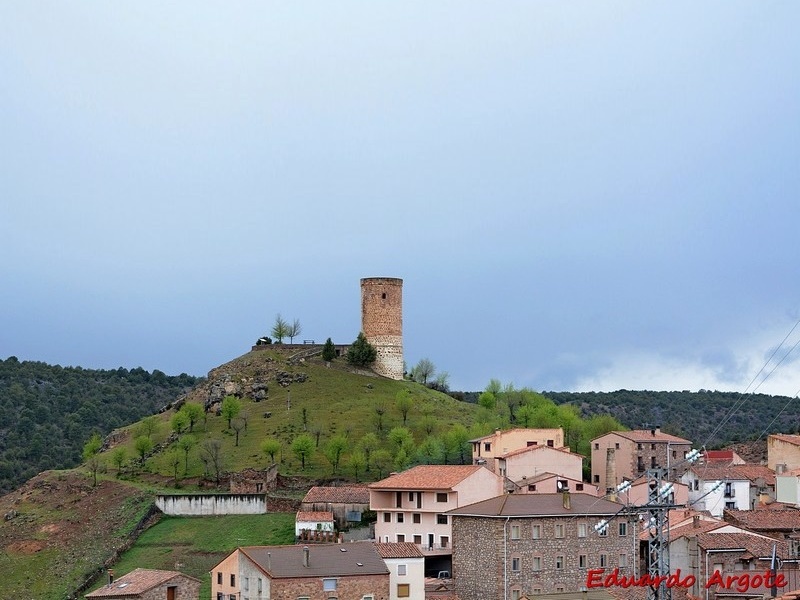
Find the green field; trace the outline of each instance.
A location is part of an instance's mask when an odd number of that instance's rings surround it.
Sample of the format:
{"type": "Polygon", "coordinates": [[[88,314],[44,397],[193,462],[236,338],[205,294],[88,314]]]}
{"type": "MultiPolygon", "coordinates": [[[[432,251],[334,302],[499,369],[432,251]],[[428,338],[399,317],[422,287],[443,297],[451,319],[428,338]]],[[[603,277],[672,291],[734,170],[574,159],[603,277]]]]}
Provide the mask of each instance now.
{"type": "MultiPolygon", "coordinates": [[[[257,545],[277,545],[294,543],[294,514],[284,513],[274,513],[263,515],[236,515],[213,517],[162,517],[158,523],[143,533],[132,548],[123,554],[113,567],[116,578],[138,568],[179,570],[202,581],[201,598],[209,598],[211,593],[209,570],[238,546],[257,545]]],[[[106,582],[105,576],[90,589],[96,589],[106,582]]]]}

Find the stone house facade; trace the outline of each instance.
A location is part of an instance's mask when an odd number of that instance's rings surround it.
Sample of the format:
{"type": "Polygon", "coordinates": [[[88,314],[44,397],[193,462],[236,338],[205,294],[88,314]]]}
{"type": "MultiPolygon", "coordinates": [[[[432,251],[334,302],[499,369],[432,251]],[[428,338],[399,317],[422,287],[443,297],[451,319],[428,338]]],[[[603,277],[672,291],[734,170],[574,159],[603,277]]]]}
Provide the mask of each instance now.
{"type": "Polygon", "coordinates": [[[235,473],[230,474],[229,486],[231,494],[265,494],[276,489],[277,485],[278,466],[275,464],[263,470],[249,468],[235,473]]]}
{"type": "Polygon", "coordinates": [[[145,569],[136,569],[129,573],[86,595],[86,600],[102,600],[106,599],[129,600],[199,600],[199,595],[201,582],[197,579],[176,571],[169,571],[145,569]]]}
{"type": "Polygon", "coordinates": [[[649,470],[657,467],[667,469],[669,480],[678,480],[689,465],[684,460],[691,448],[691,441],[673,435],[662,433],[658,427],[648,430],[614,431],[594,439],[591,443],[591,463],[592,483],[598,486],[602,493],[610,493],[621,483],[626,480],[634,480],[649,470]]]}
{"type": "Polygon", "coordinates": [[[237,548],[211,570],[212,600],[261,600],[267,598],[271,600],[296,600],[301,597],[310,600],[328,600],[332,598],[367,600],[389,600],[390,575],[388,569],[372,542],[355,542],[348,544],[273,546],[254,546],[237,548]]]}
{"type": "Polygon", "coordinates": [[[576,592],[586,585],[589,569],[618,570],[622,574],[633,573],[637,542],[632,525],[620,510],[620,505],[588,494],[567,494],[505,495],[450,511],[453,522],[453,550],[452,561],[455,590],[460,600],[482,600],[488,598],[506,598],[513,600],[549,593],[576,592]],[[605,528],[596,529],[604,521],[605,528]]]}

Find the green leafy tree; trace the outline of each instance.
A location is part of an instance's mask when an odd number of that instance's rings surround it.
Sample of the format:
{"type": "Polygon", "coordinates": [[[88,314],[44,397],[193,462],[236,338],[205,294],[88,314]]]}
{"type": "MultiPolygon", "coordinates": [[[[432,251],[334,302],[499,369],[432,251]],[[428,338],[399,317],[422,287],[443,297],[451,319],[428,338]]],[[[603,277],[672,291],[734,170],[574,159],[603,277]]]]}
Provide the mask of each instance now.
{"type": "Polygon", "coordinates": [[[363,436],[359,442],[359,449],[363,452],[365,459],[365,469],[368,473],[370,469],[370,459],[372,452],[378,448],[379,444],[379,440],[376,434],[372,432],[368,432],[363,436]]]}
{"type": "Polygon", "coordinates": [[[399,426],[391,429],[388,434],[388,438],[393,447],[396,451],[402,448],[406,448],[407,449],[413,446],[413,436],[407,428],[399,426]]]}
{"type": "Polygon", "coordinates": [[[416,454],[418,462],[425,464],[440,464],[446,462],[446,456],[447,452],[444,442],[439,438],[435,436],[429,436],[418,446],[416,454]]]}
{"type": "Polygon", "coordinates": [[[467,457],[471,457],[471,451],[469,442],[470,438],[469,431],[461,424],[454,424],[447,432],[444,436],[444,441],[446,452],[445,463],[448,456],[453,457],[461,464],[466,464],[467,457]]]}
{"type": "Polygon", "coordinates": [[[179,410],[178,412],[174,413],[170,421],[171,425],[172,431],[180,435],[189,425],[189,420],[187,414],[179,410]]]}
{"type": "Polygon", "coordinates": [[[202,419],[204,412],[203,407],[196,403],[192,402],[186,402],[181,408],[179,412],[182,412],[188,420],[189,426],[189,432],[192,433],[194,425],[202,419]]]}
{"type": "Polygon", "coordinates": [[[121,475],[122,468],[127,460],[127,449],[123,446],[117,446],[112,452],[111,457],[112,463],[117,469],[117,476],[121,475]]]}
{"type": "Polygon", "coordinates": [[[151,438],[159,431],[160,425],[157,415],[150,415],[141,420],[138,430],[139,436],[144,435],[151,438]]]}
{"type": "Polygon", "coordinates": [[[275,339],[277,344],[282,344],[284,338],[289,336],[289,324],[284,320],[280,314],[278,314],[275,319],[275,321],[271,330],[271,334],[275,339]]]}
{"type": "Polygon", "coordinates": [[[185,434],[178,439],[177,444],[178,449],[182,451],[184,455],[184,472],[187,476],[188,474],[189,457],[192,450],[196,446],[197,440],[193,435],[185,434]]]}
{"type": "Polygon", "coordinates": [[[342,434],[337,434],[330,438],[326,444],[323,452],[326,457],[332,466],[333,474],[337,473],[338,468],[342,455],[348,447],[348,442],[346,437],[342,434]]]}
{"type": "Polygon", "coordinates": [[[322,358],[324,362],[329,362],[333,361],[336,357],[336,353],[334,345],[330,337],[327,338],[322,350],[322,358]]]}
{"type": "Polygon", "coordinates": [[[227,420],[228,428],[229,430],[231,427],[231,421],[239,414],[242,409],[242,404],[237,397],[229,395],[224,397],[221,407],[221,415],[227,420]]]}
{"type": "Polygon", "coordinates": [[[373,452],[372,459],[373,466],[377,469],[379,478],[383,478],[388,468],[392,463],[392,457],[390,452],[384,448],[380,448],[373,452]]]}
{"type": "Polygon", "coordinates": [[[437,420],[434,416],[430,415],[424,415],[419,421],[419,427],[424,431],[427,436],[429,436],[435,432],[437,428],[438,424],[437,420]]]}
{"type": "Polygon", "coordinates": [[[281,447],[280,441],[274,438],[268,438],[262,441],[261,450],[264,454],[269,456],[273,464],[275,464],[275,455],[280,451],[281,447]]]}
{"type": "Polygon", "coordinates": [[[411,460],[410,452],[405,449],[407,448],[401,447],[395,455],[393,463],[394,467],[397,471],[402,471],[409,467],[411,460]]]}
{"type": "Polygon", "coordinates": [[[531,427],[534,421],[535,414],[535,410],[532,406],[526,405],[522,405],[517,409],[516,418],[516,423],[526,428],[531,427]]]}
{"type": "Polygon", "coordinates": [[[360,332],[355,340],[348,350],[346,359],[349,364],[355,366],[364,367],[372,364],[377,359],[377,351],[375,347],[368,342],[363,332],[360,332]]]}
{"type": "Polygon", "coordinates": [[[99,454],[102,448],[103,443],[102,439],[98,433],[94,433],[84,445],[82,455],[93,478],[93,486],[97,486],[97,474],[101,464],[101,460],[99,454]]]}
{"type": "Polygon", "coordinates": [[[359,479],[359,473],[365,468],[366,464],[366,459],[364,453],[360,450],[356,450],[350,454],[347,460],[347,464],[353,472],[353,475],[357,482],[359,479]]]}
{"type": "Polygon", "coordinates": [[[315,447],[313,438],[307,434],[299,434],[293,441],[291,445],[291,449],[294,454],[301,462],[301,467],[304,471],[307,460],[309,461],[315,447]]]}
{"type": "Polygon", "coordinates": [[[407,390],[399,390],[395,397],[395,406],[402,416],[403,425],[406,425],[409,412],[413,406],[413,401],[410,392],[407,390]]]}
{"type": "Polygon", "coordinates": [[[152,450],[154,446],[153,442],[148,435],[143,434],[137,437],[134,441],[134,446],[137,453],[140,459],[141,465],[144,465],[145,460],[148,453],[152,450]]]}
{"type": "Polygon", "coordinates": [[[299,319],[294,319],[292,323],[287,326],[286,334],[290,339],[290,343],[293,343],[293,338],[298,336],[302,333],[302,329],[299,319]]]}
{"type": "Polygon", "coordinates": [[[479,395],[478,400],[478,405],[489,410],[493,410],[496,406],[497,402],[496,395],[492,392],[488,391],[484,391],[479,395]]]}

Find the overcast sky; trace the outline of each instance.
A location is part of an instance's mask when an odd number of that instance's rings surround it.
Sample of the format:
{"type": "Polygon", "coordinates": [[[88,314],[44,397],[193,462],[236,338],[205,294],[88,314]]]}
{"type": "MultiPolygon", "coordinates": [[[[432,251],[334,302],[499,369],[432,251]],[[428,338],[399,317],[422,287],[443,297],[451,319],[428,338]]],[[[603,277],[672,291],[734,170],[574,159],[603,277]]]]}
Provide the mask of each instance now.
{"type": "MultiPolygon", "coordinates": [[[[800,249],[800,2],[713,2],[126,2],[0,2],[0,303],[0,356],[91,368],[136,367],[199,375],[248,351],[258,336],[268,333],[277,313],[302,322],[302,338],[350,343],[360,330],[360,277],[384,276],[404,278],[404,350],[409,367],[424,356],[449,373],[453,390],[482,390],[491,378],[540,390],[745,390],[787,334],[772,366],[800,339],[800,249]]],[[[758,391],[795,395],[800,389],[800,348],[788,355],[758,391]]]]}

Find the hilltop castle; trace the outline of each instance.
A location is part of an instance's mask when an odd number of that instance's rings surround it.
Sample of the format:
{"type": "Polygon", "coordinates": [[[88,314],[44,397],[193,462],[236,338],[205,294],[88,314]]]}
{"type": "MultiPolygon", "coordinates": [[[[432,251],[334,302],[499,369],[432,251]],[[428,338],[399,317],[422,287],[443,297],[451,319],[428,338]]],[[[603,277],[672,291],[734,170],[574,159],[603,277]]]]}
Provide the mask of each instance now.
{"type": "Polygon", "coordinates": [[[398,278],[373,277],[375,278],[361,278],[361,303],[362,331],[367,339],[377,350],[377,357],[373,366],[374,372],[391,379],[402,380],[404,368],[402,336],[402,290],[403,280],[398,278]]]}

